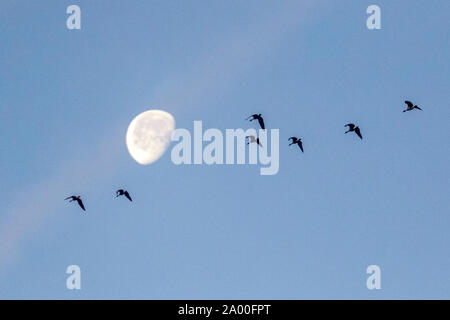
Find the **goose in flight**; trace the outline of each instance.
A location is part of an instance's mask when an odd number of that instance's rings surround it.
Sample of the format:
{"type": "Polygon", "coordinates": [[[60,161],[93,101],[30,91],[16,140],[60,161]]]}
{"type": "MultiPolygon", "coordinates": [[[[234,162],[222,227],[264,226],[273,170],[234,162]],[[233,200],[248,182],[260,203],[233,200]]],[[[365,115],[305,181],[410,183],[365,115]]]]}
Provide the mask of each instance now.
{"type": "Polygon", "coordinates": [[[419,106],[413,104],[413,103],[409,101],[405,101],[405,102],[407,105],[407,109],[403,110],[403,112],[410,111],[414,109],[417,109],[422,110],[422,109],[418,107],[419,106]]]}
{"type": "Polygon", "coordinates": [[[245,120],[253,121],[254,120],[258,120],[259,123],[262,129],[264,130],[265,128],[264,122],[262,117],[261,114],[254,114],[250,116],[245,120]]]}
{"type": "Polygon", "coordinates": [[[348,123],[350,124],[346,124],[345,127],[349,127],[349,130],[344,133],[352,132],[354,131],[360,138],[361,140],[362,138],[362,137],[359,127],[352,123],[348,123]]]}
{"type": "Polygon", "coordinates": [[[255,143],[255,142],[260,146],[262,147],[262,143],[261,145],[259,138],[255,138],[255,137],[251,135],[252,136],[246,136],[247,139],[249,139],[248,143],[247,141],[247,146],[250,143],[255,143]]]}
{"type": "Polygon", "coordinates": [[[288,145],[290,146],[294,144],[297,144],[301,150],[303,152],[304,152],[302,142],[300,138],[295,137],[291,137],[287,140],[292,140],[290,144],[288,145]]]}
{"type": "Polygon", "coordinates": [[[72,196],[65,198],[65,200],[69,200],[69,202],[76,201],[77,201],[77,202],[83,211],[85,211],[85,208],[80,196],[72,196]]]}
{"type": "Polygon", "coordinates": [[[130,201],[132,201],[132,200],[128,192],[128,191],[121,189],[120,189],[116,191],[116,197],[123,195],[130,201]]]}

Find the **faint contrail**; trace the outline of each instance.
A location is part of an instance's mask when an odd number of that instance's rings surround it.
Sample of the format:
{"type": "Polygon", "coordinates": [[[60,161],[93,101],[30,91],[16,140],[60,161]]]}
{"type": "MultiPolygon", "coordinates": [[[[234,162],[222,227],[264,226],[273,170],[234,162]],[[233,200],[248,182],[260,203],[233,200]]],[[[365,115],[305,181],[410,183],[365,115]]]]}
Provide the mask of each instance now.
{"type": "Polygon", "coordinates": [[[98,154],[90,154],[87,159],[68,159],[62,162],[61,168],[56,170],[55,172],[44,180],[24,190],[14,199],[12,204],[10,204],[0,227],[0,268],[4,269],[18,253],[27,235],[38,229],[42,222],[53,214],[55,214],[67,204],[63,200],[72,189],[81,190],[85,187],[98,181],[115,172],[117,155],[124,147],[124,142],[117,141],[117,138],[113,143],[110,138],[111,134],[107,134],[109,138],[101,139],[99,144],[96,149],[98,154]]]}

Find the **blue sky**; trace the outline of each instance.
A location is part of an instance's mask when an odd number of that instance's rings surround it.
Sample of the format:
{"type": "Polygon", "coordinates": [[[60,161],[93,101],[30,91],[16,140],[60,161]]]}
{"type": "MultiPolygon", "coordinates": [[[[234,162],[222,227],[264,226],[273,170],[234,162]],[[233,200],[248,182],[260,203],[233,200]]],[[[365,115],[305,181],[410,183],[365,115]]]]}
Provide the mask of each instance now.
{"type": "Polygon", "coordinates": [[[49,1],[41,2],[3,0],[0,5],[0,134],[2,141],[0,156],[2,207],[0,217],[0,299],[65,299],[411,299],[450,298],[449,137],[449,1],[441,0],[430,4],[424,1],[234,1],[49,1]],[[169,150],[158,162],[144,167],[130,158],[125,143],[126,127],[137,114],[151,108],[162,109],[174,115],[178,128],[193,129],[193,120],[203,120],[203,128],[245,128],[254,126],[242,120],[252,113],[262,113],[268,128],[280,128],[280,170],[276,176],[260,176],[257,165],[173,165],[169,150]],[[66,7],[72,4],[81,6],[83,28],[71,31],[66,28],[66,7]],[[81,266],[82,290],[66,290],[66,267],[72,264],[81,266]],[[367,290],[365,269],[373,263],[381,267],[382,290],[367,290]],[[373,3],[381,7],[382,30],[368,31],[366,8],[373,3]],[[71,194],[81,194],[87,207],[86,215],[62,199],[71,194]],[[343,133],[349,121],[360,125],[364,140],[343,133]],[[305,154],[287,144],[291,135],[303,137],[305,154]],[[113,198],[119,186],[129,190],[135,202],[113,198]],[[418,104],[424,110],[402,113],[405,98],[418,104]]]}

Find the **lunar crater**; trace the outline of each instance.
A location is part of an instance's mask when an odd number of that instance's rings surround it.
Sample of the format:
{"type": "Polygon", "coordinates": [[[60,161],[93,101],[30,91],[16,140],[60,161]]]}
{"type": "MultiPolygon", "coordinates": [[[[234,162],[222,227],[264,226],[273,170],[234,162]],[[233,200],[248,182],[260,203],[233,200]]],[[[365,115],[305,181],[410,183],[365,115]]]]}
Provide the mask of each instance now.
{"type": "Polygon", "coordinates": [[[145,165],[155,162],[162,156],[170,144],[172,131],[175,129],[175,120],[171,114],[161,110],[148,110],[135,117],[131,122],[128,128],[126,138],[126,142],[128,150],[133,159],[140,164],[145,165]]]}

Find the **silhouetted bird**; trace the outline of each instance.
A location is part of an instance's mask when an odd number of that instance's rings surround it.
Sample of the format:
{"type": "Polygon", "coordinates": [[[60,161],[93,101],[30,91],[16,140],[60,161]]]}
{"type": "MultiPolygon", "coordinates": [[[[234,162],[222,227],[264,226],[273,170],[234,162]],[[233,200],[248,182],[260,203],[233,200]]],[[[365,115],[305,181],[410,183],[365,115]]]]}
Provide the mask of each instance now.
{"type": "Polygon", "coordinates": [[[300,139],[296,137],[291,137],[287,140],[292,140],[292,142],[288,145],[290,146],[294,144],[297,144],[301,150],[303,152],[304,152],[302,143],[301,139],[300,139]]]}
{"type": "Polygon", "coordinates": [[[253,143],[255,142],[262,147],[262,145],[259,140],[259,138],[255,138],[254,136],[247,136],[245,137],[249,139],[248,143],[247,141],[247,146],[249,143],[253,143]]]}
{"type": "Polygon", "coordinates": [[[83,203],[80,197],[81,196],[71,196],[69,197],[68,197],[64,200],[72,199],[68,202],[76,201],[77,201],[77,202],[84,212],[85,210],[85,208],[83,203]]]}
{"type": "Polygon", "coordinates": [[[410,111],[414,109],[417,109],[422,110],[422,109],[418,107],[419,106],[413,104],[413,103],[409,101],[405,101],[405,102],[407,105],[407,109],[403,110],[403,112],[410,111]]]}
{"type": "Polygon", "coordinates": [[[262,129],[265,129],[265,127],[263,119],[261,115],[262,114],[253,114],[253,115],[248,117],[246,120],[252,121],[254,120],[258,120],[259,123],[262,129]]]}
{"type": "Polygon", "coordinates": [[[354,131],[360,138],[361,140],[362,138],[362,137],[359,127],[352,123],[348,124],[346,124],[345,127],[349,127],[349,130],[344,133],[352,132],[354,131]]]}
{"type": "Polygon", "coordinates": [[[128,192],[128,191],[121,189],[120,189],[116,191],[116,197],[123,195],[129,200],[132,201],[132,200],[128,192]]]}

